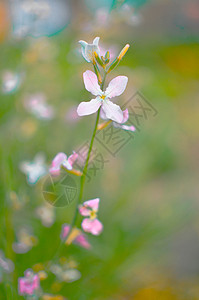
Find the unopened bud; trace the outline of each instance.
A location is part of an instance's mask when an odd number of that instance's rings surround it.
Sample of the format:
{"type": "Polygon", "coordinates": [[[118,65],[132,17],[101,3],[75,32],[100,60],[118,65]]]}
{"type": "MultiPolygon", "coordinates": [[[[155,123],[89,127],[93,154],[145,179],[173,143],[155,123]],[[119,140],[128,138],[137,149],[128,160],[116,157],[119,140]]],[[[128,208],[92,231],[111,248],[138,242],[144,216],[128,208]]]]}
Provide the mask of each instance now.
{"type": "Polygon", "coordinates": [[[83,173],[81,171],[74,169],[70,170],[68,170],[68,173],[78,176],[82,176],[83,173]]]}
{"type": "Polygon", "coordinates": [[[108,50],[105,55],[105,59],[107,60],[108,58],[110,61],[110,52],[108,50]]]}
{"type": "Polygon", "coordinates": [[[124,48],[122,50],[118,56],[119,61],[122,59],[128,50],[130,46],[129,44],[126,44],[124,48]]]}
{"type": "Polygon", "coordinates": [[[69,245],[77,238],[78,235],[79,237],[80,231],[80,230],[76,228],[73,228],[71,232],[67,238],[65,242],[68,246],[69,245]]]}
{"type": "Polygon", "coordinates": [[[124,56],[128,50],[130,46],[131,45],[127,44],[126,45],[122,50],[118,56],[112,63],[109,68],[107,72],[109,73],[111,71],[117,66],[124,56]]]}
{"type": "Polygon", "coordinates": [[[103,83],[102,82],[102,79],[100,73],[100,72],[97,65],[96,64],[92,65],[94,66],[94,69],[98,79],[99,84],[103,83]]]}
{"type": "Polygon", "coordinates": [[[71,174],[78,176],[82,176],[82,172],[78,170],[75,169],[69,170],[62,165],[61,168],[68,173],[71,174]]]}
{"type": "Polygon", "coordinates": [[[103,67],[103,63],[99,56],[98,56],[97,52],[94,52],[94,55],[96,60],[99,65],[103,67]]]}
{"type": "Polygon", "coordinates": [[[119,60],[117,57],[112,63],[109,68],[107,72],[109,73],[111,71],[118,65],[119,61],[119,60]]]}
{"type": "Polygon", "coordinates": [[[97,130],[101,130],[107,127],[112,121],[111,120],[106,122],[105,122],[98,125],[97,130]]]}

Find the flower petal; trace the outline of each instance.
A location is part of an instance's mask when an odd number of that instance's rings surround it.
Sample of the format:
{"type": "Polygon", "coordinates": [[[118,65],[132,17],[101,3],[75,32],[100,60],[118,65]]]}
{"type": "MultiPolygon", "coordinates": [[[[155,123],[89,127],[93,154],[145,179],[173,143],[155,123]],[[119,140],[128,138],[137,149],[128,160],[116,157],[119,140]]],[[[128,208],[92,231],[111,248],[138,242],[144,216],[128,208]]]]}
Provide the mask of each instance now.
{"type": "Polygon", "coordinates": [[[86,46],[87,44],[88,43],[82,40],[79,41],[79,42],[81,46],[81,49],[82,55],[87,62],[91,62],[90,61],[87,56],[85,52],[86,46]]]}
{"type": "Polygon", "coordinates": [[[97,46],[97,48],[99,43],[100,37],[96,37],[93,41],[93,45],[97,46]]]}
{"type": "Polygon", "coordinates": [[[123,112],[123,118],[122,123],[124,123],[128,120],[129,116],[128,108],[127,110],[126,108],[123,112]]]}
{"type": "Polygon", "coordinates": [[[57,176],[58,176],[60,172],[60,168],[64,161],[67,161],[67,157],[65,153],[60,152],[60,153],[57,154],[53,160],[50,168],[49,171],[52,175],[57,176]]]}
{"type": "Polygon", "coordinates": [[[88,207],[95,211],[96,212],[98,211],[100,199],[98,198],[90,200],[84,202],[83,205],[84,206],[88,207]]]}
{"type": "Polygon", "coordinates": [[[103,226],[101,222],[97,219],[92,220],[88,218],[85,218],[82,222],[82,227],[85,232],[89,232],[93,234],[94,235],[98,235],[102,232],[103,228],[103,226]]]}
{"type": "Polygon", "coordinates": [[[116,128],[120,128],[127,131],[132,131],[132,132],[136,131],[136,128],[132,125],[133,126],[123,125],[119,124],[115,122],[113,122],[113,126],[116,128]]]}
{"type": "Polygon", "coordinates": [[[97,212],[98,211],[100,199],[98,198],[90,200],[84,202],[82,206],[81,204],[79,207],[79,211],[82,216],[90,216],[92,210],[93,211],[97,212]]]}
{"type": "Polygon", "coordinates": [[[71,170],[72,170],[72,166],[71,165],[68,161],[69,160],[64,160],[62,163],[62,164],[66,169],[71,170]]]}
{"type": "Polygon", "coordinates": [[[111,81],[108,86],[105,92],[105,95],[109,98],[115,97],[116,96],[120,96],[124,91],[126,87],[128,81],[128,77],[124,76],[118,76],[112,80],[111,81]]]}
{"type": "Polygon", "coordinates": [[[60,236],[62,240],[64,240],[68,234],[70,230],[70,225],[68,224],[63,224],[62,227],[61,236],[60,236]]]}
{"type": "Polygon", "coordinates": [[[74,163],[78,157],[78,154],[75,152],[73,152],[73,154],[69,156],[68,161],[71,166],[73,166],[74,163]]]}
{"type": "Polygon", "coordinates": [[[105,113],[103,109],[103,106],[102,109],[100,111],[100,116],[103,120],[107,120],[106,114],[105,113]]]}
{"type": "Polygon", "coordinates": [[[117,105],[108,100],[104,100],[102,106],[103,109],[106,116],[106,118],[110,119],[118,123],[122,123],[123,119],[123,113],[120,107],[117,105]]]}
{"type": "Polygon", "coordinates": [[[52,166],[55,167],[59,167],[62,163],[63,161],[67,159],[67,157],[65,153],[60,152],[60,153],[57,154],[54,158],[52,162],[52,166]]]}
{"type": "Polygon", "coordinates": [[[74,243],[78,244],[84,248],[89,249],[91,248],[91,246],[86,237],[84,234],[79,234],[81,235],[77,236],[74,242],[74,243]]]}
{"type": "Polygon", "coordinates": [[[85,86],[86,89],[94,95],[97,96],[102,94],[102,92],[98,83],[98,80],[96,74],[91,71],[87,70],[87,71],[83,73],[83,77],[85,86]]]}
{"type": "Polygon", "coordinates": [[[90,100],[92,101],[86,102],[81,102],[78,107],[77,110],[77,114],[80,116],[89,115],[94,113],[98,110],[102,103],[99,96],[98,98],[97,96],[97,98],[90,100]]]}
{"type": "Polygon", "coordinates": [[[90,216],[90,214],[91,210],[87,208],[83,205],[80,205],[79,208],[79,213],[83,216],[90,216]]]}

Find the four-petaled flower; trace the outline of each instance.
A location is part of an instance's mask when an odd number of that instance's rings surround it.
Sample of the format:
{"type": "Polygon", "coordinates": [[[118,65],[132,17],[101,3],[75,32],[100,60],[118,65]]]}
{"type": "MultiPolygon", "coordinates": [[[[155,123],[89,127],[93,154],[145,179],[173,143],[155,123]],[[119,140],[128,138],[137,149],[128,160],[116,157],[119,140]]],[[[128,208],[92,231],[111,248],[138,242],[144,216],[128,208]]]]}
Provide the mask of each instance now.
{"type": "Polygon", "coordinates": [[[97,97],[88,102],[81,102],[77,108],[77,112],[79,116],[89,115],[95,113],[102,105],[101,109],[106,118],[114,121],[118,123],[122,123],[123,119],[123,113],[120,107],[109,100],[109,99],[114,97],[119,96],[123,93],[126,87],[128,80],[127,76],[117,76],[116,78],[112,79],[107,88],[105,92],[102,91],[98,83],[97,76],[91,71],[87,70],[83,75],[84,83],[87,90],[97,97]]]}
{"type": "Polygon", "coordinates": [[[89,232],[93,234],[94,235],[98,235],[102,232],[103,228],[103,226],[101,222],[97,219],[97,214],[99,206],[99,203],[100,199],[98,198],[90,200],[89,200],[83,203],[84,204],[79,206],[79,211],[81,215],[85,217],[89,217],[90,218],[85,218],[82,222],[82,227],[85,232],[89,232]]]}
{"type": "Polygon", "coordinates": [[[64,153],[61,152],[57,154],[53,160],[50,168],[49,171],[53,176],[59,176],[60,174],[61,166],[65,167],[66,169],[71,170],[73,169],[73,165],[76,160],[78,156],[78,154],[74,152],[72,152],[74,153],[67,158],[67,155],[64,153]]]}
{"type": "Polygon", "coordinates": [[[24,274],[26,276],[19,278],[19,294],[22,295],[34,295],[35,291],[37,291],[38,290],[40,286],[40,282],[39,277],[36,273],[35,275],[31,269],[27,269],[24,274]]]}
{"type": "Polygon", "coordinates": [[[80,45],[81,43],[81,48],[82,54],[84,58],[87,62],[93,62],[94,60],[94,52],[96,52],[100,57],[100,50],[98,45],[99,41],[99,39],[101,38],[97,37],[93,40],[93,42],[92,44],[88,44],[88,43],[82,40],[79,41],[80,45]]]}
{"type": "MultiPolygon", "coordinates": [[[[128,125],[124,125],[124,123],[126,123],[127,122],[129,118],[129,114],[128,109],[125,109],[123,112],[123,119],[121,123],[123,124],[121,124],[120,124],[116,122],[113,121],[113,126],[116,128],[120,128],[125,130],[134,132],[136,129],[133,125],[129,126],[128,125]]],[[[102,110],[100,112],[100,117],[105,120],[107,120],[106,116],[102,110]]]]}

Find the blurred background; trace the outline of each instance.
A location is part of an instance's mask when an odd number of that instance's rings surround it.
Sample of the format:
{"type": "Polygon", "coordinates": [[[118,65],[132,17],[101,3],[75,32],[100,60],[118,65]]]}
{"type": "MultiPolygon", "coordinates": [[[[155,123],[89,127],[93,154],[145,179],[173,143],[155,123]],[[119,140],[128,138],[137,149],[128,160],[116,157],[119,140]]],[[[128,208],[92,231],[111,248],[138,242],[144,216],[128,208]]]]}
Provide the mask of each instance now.
{"type": "MultiPolygon", "coordinates": [[[[90,139],[96,116],[77,118],[76,108],[79,103],[91,99],[83,84],[82,73],[92,67],[81,56],[79,40],[90,42],[99,35],[101,54],[110,49],[112,61],[126,43],[130,44],[129,50],[117,69],[109,76],[108,81],[118,75],[126,75],[129,79],[126,91],[117,101],[120,105],[131,104],[131,120],[137,128],[131,139],[114,154],[115,146],[105,141],[103,136],[98,135],[94,146],[105,162],[98,165],[96,172],[91,165],[83,200],[101,197],[99,218],[104,225],[104,232],[98,237],[87,235],[92,248],[87,250],[74,245],[63,249],[61,267],[74,271],[63,278],[52,273],[41,282],[42,292],[55,297],[40,299],[101,300],[157,300],[199,299],[199,221],[198,217],[199,201],[198,181],[199,151],[199,104],[198,100],[199,58],[198,30],[199,26],[199,2],[195,0],[131,0],[127,1],[97,0],[79,0],[75,1],[57,0],[0,0],[0,146],[1,171],[0,176],[0,299],[24,299],[17,293],[17,282],[27,268],[31,268],[36,272],[43,269],[53,256],[59,243],[62,224],[71,222],[75,206],[75,200],[69,206],[53,207],[44,200],[42,193],[43,182],[52,159],[59,152],[70,154],[74,150],[81,149],[90,139]],[[137,102],[151,109],[144,111],[137,102]]],[[[127,136],[127,132],[120,132],[119,137],[124,140],[127,136]]],[[[74,178],[78,190],[79,179],[74,178]]]]}

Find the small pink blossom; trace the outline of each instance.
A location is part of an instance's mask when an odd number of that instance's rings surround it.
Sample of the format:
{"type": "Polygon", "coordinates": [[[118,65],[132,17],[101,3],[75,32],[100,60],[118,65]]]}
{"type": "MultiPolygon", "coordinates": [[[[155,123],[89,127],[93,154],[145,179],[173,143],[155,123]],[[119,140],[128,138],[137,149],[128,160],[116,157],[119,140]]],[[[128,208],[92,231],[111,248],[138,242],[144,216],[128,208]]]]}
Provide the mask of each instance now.
{"type": "Polygon", "coordinates": [[[65,116],[65,121],[70,124],[75,124],[80,118],[77,113],[77,111],[76,106],[72,106],[67,112],[65,116]]]}
{"type": "MultiPolygon", "coordinates": [[[[137,129],[132,125],[130,126],[126,125],[123,124],[127,122],[129,118],[129,114],[128,109],[125,109],[123,112],[123,119],[120,125],[119,123],[113,121],[113,126],[116,128],[121,128],[121,129],[134,132],[137,129]]],[[[102,110],[101,109],[100,116],[101,118],[105,120],[107,120],[106,116],[102,110]]]]}
{"type": "Polygon", "coordinates": [[[101,109],[105,115],[107,119],[110,119],[118,123],[122,123],[123,119],[123,113],[120,107],[109,100],[114,97],[119,96],[123,93],[126,87],[128,80],[127,76],[117,76],[116,78],[112,79],[107,88],[105,92],[102,91],[98,83],[97,75],[91,71],[87,70],[83,75],[84,83],[87,90],[97,97],[88,102],[81,102],[78,107],[77,110],[78,115],[81,116],[89,115],[95,113],[101,106],[101,109]]]}
{"type": "MultiPolygon", "coordinates": [[[[83,248],[90,249],[91,247],[91,246],[87,239],[85,235],[79,231],[79,235],[78,233],[77,235],[73,241],[74,243],[79,245],[83,247],[83,248]]],[[[67,236],[70,230],[70,225],[66,224],[65,224],[62,226],[61,239],[65,239],[67,236]]]]}
{"type": "Polygon", "coordinates": [[[82,227],[85,232],[89,232],[93,234],[94,235],[98,235],[102,232],[103,228],[103,226],[101,222],[97,219],[97,214],[99,206],[99,203],[100,199],[98,198],[84,202],[82,206],[81,204],[79,207],[79,211],[81,215],[85,217],[89,217],[90,218],[85,218],[82,222],[82,227]]]}
{"type": "Polygon", "coordinates": [[[53,176],[59,176],[60,174],[61,166],[65,167],[66,169],[71,170],[73,169],[73,165],[76,160],[78,156],[78,154],[74,152],[72,152],[74,153],[67,158],[67,155],[64,153],[61,152],[57,154],[53,160],[50,168],[49,171],[53,176]]]}
{"type": "Polygon", "coordinates": [[[24,272],[24,275],[26,276],[19,278],[19,284],[18,286],[19,290],[19,294],[22,295],[34,295],[34,293],[38,290],[40,286],[40,282],[39,277],[36,273],[35,275],[31,269],[29,269],[24,272]]]}
{"type": "Polygon", "coordinates": [[[24,103],[27,110],[34,115],[39,119],[51,120],[54,116],[54,111],[53,107],[48,104],[46,98],[46,96],[42,93],[37,93],[31,95],[25,99],[25,103],[24,103]]]}

